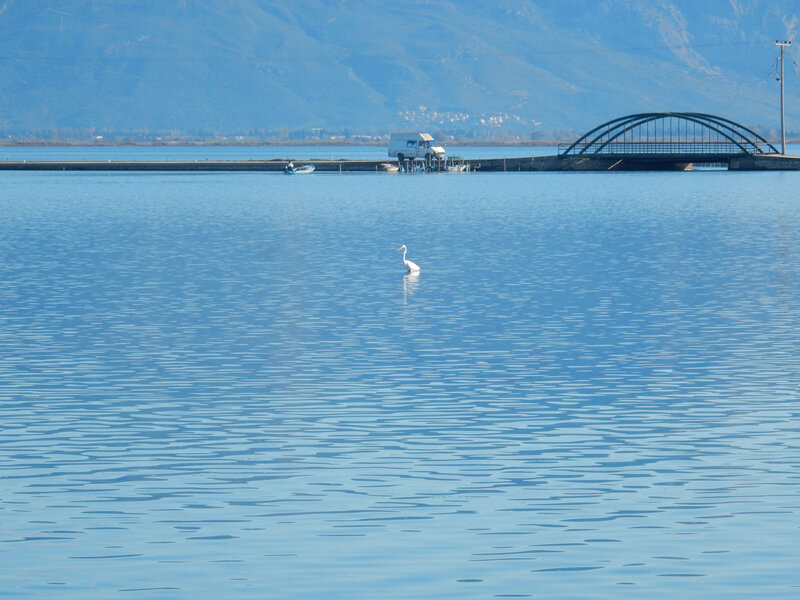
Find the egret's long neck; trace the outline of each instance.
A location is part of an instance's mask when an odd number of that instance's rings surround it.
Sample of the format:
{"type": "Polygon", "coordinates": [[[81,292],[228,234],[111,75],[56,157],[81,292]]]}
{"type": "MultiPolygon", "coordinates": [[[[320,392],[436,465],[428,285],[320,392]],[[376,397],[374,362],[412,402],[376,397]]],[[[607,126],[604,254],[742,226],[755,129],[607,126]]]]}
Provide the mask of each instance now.
{"type": "Polygon", "coordinates": [[[404,249],[403,252],[403,260],[405,264],[406,258],[407,249],[404,249]]]}

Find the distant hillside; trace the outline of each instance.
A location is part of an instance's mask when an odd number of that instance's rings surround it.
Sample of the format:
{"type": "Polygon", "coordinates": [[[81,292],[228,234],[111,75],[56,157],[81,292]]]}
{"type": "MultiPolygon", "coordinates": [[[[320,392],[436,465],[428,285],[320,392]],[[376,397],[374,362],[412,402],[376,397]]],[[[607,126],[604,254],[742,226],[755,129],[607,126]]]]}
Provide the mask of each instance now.
{"type": "MultiPolygon", "coordinates": [[[[397,128],[422,128],[456,137],[569,137],[615,116],[652,110],[699,111],[723,115],[773,135],[779,124],[778,85],[770,71],[777,55],[776,39],[792,39],[800,27],[800,4],[795,0],[497,0],[493,2],[429,0],[307,0],[299,4],[258,0],[161,0],[157,2],[94,0],[0,0],[0,32],[5,48],[0,57],[0,136],[79,137],[90,135],[191,136],[242,136],[282,138],[316,135],[382,135],[397,128]]],[[[787,60],[787,119],[791,133],[800,133],[800,52],[792,47],[787,60]]]]}

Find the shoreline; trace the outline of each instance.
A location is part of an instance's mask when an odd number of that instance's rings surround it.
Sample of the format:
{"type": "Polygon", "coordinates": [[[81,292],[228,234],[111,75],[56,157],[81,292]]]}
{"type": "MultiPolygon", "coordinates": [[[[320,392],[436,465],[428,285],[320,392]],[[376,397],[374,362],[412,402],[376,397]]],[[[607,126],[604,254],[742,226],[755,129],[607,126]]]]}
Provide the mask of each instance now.
{"type": "MultiPolygon", "coordinates": [[[[257,147],[261,146],[294,147],[306,146],[321,147],[340,147],[344,146],[365,147],[384,147],[388,144],[388,140],[384,142],[330,141],[310,140],[308,141],[221,141],[141,142],[76,142],[44,141],[0,142],[0,147],[148,147],[257,147]]],[[[522,140],[516,141],[456,141],[441,142],[444,146],[481,147],[518,147],[533,146],[550,147],[568,143],[563,141],[522,140]]]]}

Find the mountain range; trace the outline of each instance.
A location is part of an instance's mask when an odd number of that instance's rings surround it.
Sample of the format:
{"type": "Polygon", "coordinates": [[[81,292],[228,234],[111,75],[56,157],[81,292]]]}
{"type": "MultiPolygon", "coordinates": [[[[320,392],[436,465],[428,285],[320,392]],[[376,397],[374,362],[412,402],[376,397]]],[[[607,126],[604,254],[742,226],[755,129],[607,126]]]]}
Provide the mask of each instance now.
{"type": "MultiPolygon", "coordinates": [[[[307,0],[299,4],[264,0],[0,0],[0,34],[5,43],[0,59],[0,139],[43,139],[137,137],[216,139],[368,138],[401,129],[429,130],[440,137],[468,139],[567,139],[609,119],[627,114],[654,111],[704,112],[736,120],[774,138],[779,126],[779,85],[776,79],[777,40],[792,40],[800,28],[800,3],[796,0],[499,0],[490,3],[473,0],[307,0]]],[[[790,46],[785,57],[786,112],[789,135],[800,133],[800,54],[790,46]]]]}

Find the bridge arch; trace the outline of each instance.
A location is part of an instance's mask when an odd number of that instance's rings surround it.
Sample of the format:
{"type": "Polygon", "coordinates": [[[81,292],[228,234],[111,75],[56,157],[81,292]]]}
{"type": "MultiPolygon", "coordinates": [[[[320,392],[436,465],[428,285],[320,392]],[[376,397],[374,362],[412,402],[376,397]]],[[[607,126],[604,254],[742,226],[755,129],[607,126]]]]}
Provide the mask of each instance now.
{"type": "Polygon", "coordinates": [[[726,156],[764,154],[779,154],[778,150],[764,138],[752,130],[734,121],[713,115],[701,113],[668,112],[664,113],[641,113],[613,119],[594,128],[575,140],[560,156],[618,155],[637,156],[692,155],[726,156]]]}

